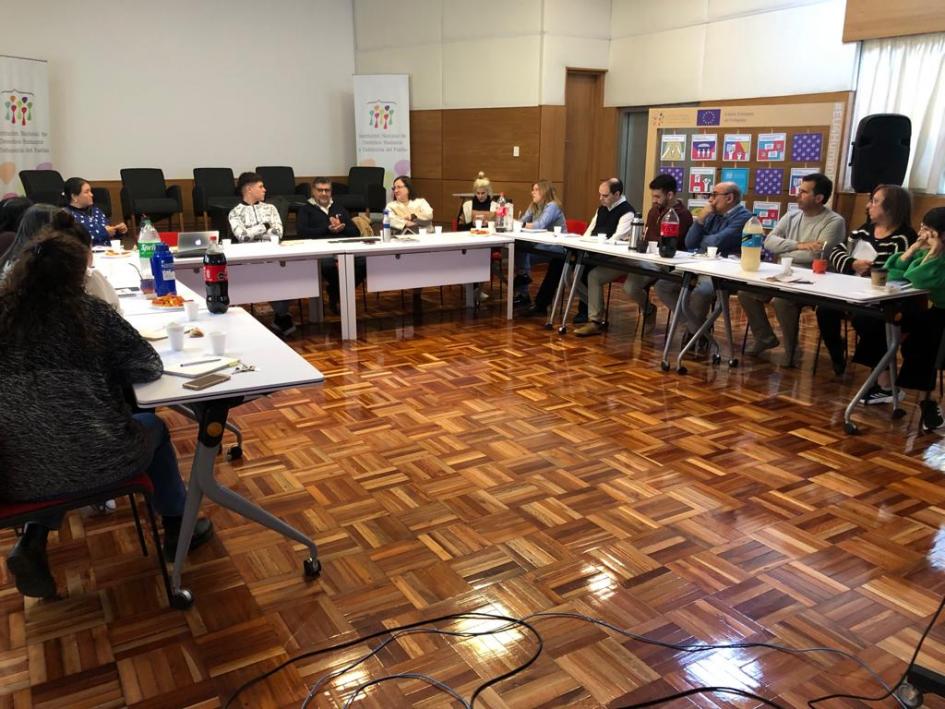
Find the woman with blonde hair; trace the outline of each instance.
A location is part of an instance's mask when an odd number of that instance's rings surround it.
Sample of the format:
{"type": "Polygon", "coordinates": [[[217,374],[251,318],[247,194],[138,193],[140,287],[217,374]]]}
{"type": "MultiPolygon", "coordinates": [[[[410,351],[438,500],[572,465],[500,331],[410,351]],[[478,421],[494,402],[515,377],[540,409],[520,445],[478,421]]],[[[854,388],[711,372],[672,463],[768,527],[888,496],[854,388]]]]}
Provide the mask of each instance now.
{"type": "MultiPolygon", "coordinates": [[[[563,247],[539,245],[530,253],[516,253],[517,274],[514,282],[516,290],[515,303],[522,305],[529,305],[528,285],[531,281],[529,274],[531,262],[538,260],[550,260],[546,274],[535,298],[535,302],[529,307],[528,314],[544,314],[553,299],[555,290],[562,271],[564,251],[563,247]]],[[[554,185],[548,180],[542,179],[533,184],[531,192],[532,202],[522,216],[523,226],[532,229],[552,230],[555,226],[566,227],[566,222],[562,207],[557,197],[554,185]]]]}
{"type": "Polygon", "coordinates": [[[457,216],[457,229],[462,232],[471,229],[477,219],[487,222],[494,219],[497,206],[496,202],[493,198],[492,184],[481,170],[473,183],[473,190],[474,194],[472,198],[463,202],[457,216]]]}

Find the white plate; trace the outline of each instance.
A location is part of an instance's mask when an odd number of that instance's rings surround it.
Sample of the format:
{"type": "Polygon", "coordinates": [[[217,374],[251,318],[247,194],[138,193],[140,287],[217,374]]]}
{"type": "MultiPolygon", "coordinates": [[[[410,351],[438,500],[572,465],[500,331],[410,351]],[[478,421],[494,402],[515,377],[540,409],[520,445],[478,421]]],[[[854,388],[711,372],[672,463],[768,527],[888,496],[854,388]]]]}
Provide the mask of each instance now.
{"type": "Polygon", "coordinates": [[[129,251],[126,251],[119,254],[110,254],[106,252],[102,252],[100,255],[100,258],[109,259],[121,259],[126,258],[133,252],[129,251]]]}
{"type": "Polygon", "coordinates": [[[184,306],[165,306],[157,305],[152,302],[150,305],[151,309],[156,311],[171,312],[178,312],[184,310],[184,306]]]}

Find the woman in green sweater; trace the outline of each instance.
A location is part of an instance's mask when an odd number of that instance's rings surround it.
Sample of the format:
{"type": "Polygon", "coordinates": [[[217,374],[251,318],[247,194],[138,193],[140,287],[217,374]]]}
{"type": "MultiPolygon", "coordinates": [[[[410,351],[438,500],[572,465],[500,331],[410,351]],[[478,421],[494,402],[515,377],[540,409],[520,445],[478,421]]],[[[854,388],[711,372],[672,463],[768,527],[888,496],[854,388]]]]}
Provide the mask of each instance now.
{"type": "Polygon", "coordinates": [[[938,207],[926,212],[918,232],[918,238],[907,250],[892,255],[886,263],[890,280],[908,280],[914,287],[929,291],[928,309],[918,308],[904,313],[902,328],[905,334],[902,345],[903,364],[898,381],[900,386],[926,392],[926,398],[920,402],[923,431],[931,431],[945,425],[945,419],[938,403],[931,399],[931,391],[934,390],[938,356],[945,329],[945,231],[945,207],[938,207]]]}

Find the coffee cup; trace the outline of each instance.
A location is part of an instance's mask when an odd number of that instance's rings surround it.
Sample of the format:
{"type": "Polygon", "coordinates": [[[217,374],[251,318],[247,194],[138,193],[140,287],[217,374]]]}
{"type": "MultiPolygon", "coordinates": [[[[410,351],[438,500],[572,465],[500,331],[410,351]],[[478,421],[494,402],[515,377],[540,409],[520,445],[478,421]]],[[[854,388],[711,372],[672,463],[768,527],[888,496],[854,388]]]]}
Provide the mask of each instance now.
{"type": "Polygon", "coordinates": [[[658,254],[658,243],[655,241],[650,241],[647,243],[646,254],[658,254]]]}
{"type": "Polygon", "coordinates": [[[474,220],[474,225],[477,230],[481,229],[483,224],[483,220],[480,218],[474,220]]]}
{"type": "Polygon", "coordinates": [[[177,322],[172,322],[167,325],[166,329],[171,348],[174,351],[179,351],[183,350],[184,344],[184,328],[182,324],[177,322]]]}
{"type": "Polygon", "coordinates": [[[113,251],[120,252],[122,251],[122,241],[119,239],[111,239],[110,242],[110,247],[113,251]]]}
{"type": "Polygon", "coordinates": [[[441,235],[443,232],[443,227],[440,225],[438,225],[434,227],[434,233],[437,235],[441,235]]]}
{"type": "Polygon", "coordinates": [[[706,249],[706,253],[709,258],[713,259],[717,258],[718,254],[718,246],[708,246],[706,249]]]}
{"type": "Polygon", "coordinates": [[[513,233],[521,233],[522,227],[522,222],[517,220],[516,220],[514,221],[513,222],[513,228],[512,226],[513,233]]]}
{"type": "Polygon", "coordinates": [[[793,257],[784,256],[780,260],[781,265],[784,273],[786,274],[791,273],[791,269],[793,261],[793,257]]]}
{"type": "Polygon", "coordinates": [[[271,234],[270,237],[270,242],[274,245],[278,245],[280,242],[280,238],[279,236],[275,234],[271,234]]]}
{"type": "Polygon", "coordinates": [[[871,284],[874,288],[885,288],[887,284],[888,273],[887,269],[875,268],[870,271],[871,284]]]}
{"type": "Polygon", "coordinates": [[[553,232],[555,236],[560,236],[562,232],[562,227],[560,226],[554,226],[553,228],[553,232]]]}
{"type": "Polygon", "coordinates": [[[199,311],[199,305],[196,301],[190,300],[184,302],[184,308],[188,321],[195,321],[198,319],[199,311]]]}
{"type": "Polygon", "coordinates": [[[493,221],[489,221],[487,225],[488,230],[490,234],[494,234],[496,233],[495,222],[493,221]]]}
{"type": "Polygon", "coordinates": [[[212,353],[215,355],[222,355],[225,353],[226,343],[226,333],[222,331],[213,331],[208,334],[212,353]]]}

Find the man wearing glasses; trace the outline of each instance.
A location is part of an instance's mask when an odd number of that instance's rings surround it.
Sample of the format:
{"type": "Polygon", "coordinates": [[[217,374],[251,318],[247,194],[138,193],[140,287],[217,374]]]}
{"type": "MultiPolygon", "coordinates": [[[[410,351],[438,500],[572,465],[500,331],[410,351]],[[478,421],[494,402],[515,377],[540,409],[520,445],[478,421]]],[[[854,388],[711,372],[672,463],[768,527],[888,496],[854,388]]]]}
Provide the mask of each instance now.
{"type": "MultiPolygon", "coordinates": [[[[303,238],[321,238],[359,236],[360,231],[347,210],[342,206],[333,202],[331,181],[324,177],[316,177],[311,185],[312,197],[299,210],[297,218],[297,227],[298,235],[303,238]]],[[[340,310],[339,305],[340,289],[337,265],[333,260],[323,260],[321,266],[322,277],[326,280],[329,299],[329,307],[336,315],[340,310]]],[[[355,272],[356,286],[362,282],[366,273],[366,266],[363,256],[355,259],[355,272]]]]}
{"type": "MultiPolygon", "coordinates": [[[[709,198],[708,204],[695,216],[692,226],[686,235],[685,246],[687,250],[704,253],[707,247],[715,246],[722,257],[740,253],[742,229],[752,215],[741,202],[741,191],[734,182],[722,182],[715,187],[709,198]]],[[[714,290],[711,279],[701,275],[690,294],[685,314],[689,332],[695,333],[705,320],[714,296],[714,290]]],[[[654,287],[660,299],[666,307],[673,311],[679,296],[680,284],[667,280],[659,280],[654,287]]]]}

